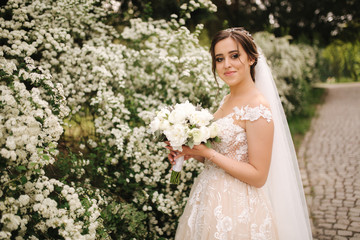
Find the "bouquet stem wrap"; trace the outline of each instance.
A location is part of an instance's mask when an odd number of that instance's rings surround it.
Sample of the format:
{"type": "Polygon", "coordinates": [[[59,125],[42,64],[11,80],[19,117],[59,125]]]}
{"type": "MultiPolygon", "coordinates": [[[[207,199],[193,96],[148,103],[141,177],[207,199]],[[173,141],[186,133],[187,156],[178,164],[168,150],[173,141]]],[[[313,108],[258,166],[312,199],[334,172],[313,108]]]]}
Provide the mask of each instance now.
{"type": "Polygon", "coordinates": [[[171,175],[170,182],[172,184],[179,184],[180,182],[181,171],[184,163],[184,156],[182,156],[175,160],[176,164],[173,166],[171,175]]]}

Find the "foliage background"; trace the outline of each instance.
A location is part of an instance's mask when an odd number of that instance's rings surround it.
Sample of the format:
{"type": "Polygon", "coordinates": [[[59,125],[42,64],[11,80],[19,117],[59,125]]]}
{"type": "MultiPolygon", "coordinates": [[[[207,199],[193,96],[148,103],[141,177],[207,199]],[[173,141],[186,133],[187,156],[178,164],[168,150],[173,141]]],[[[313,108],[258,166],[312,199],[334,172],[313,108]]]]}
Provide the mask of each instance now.
{"type": "MultiPolygon", "coordinates": [[[[186,165],[180,186],[169,185],[170,166],[166,158],[167,154],[162,143],[154,143],[147,127],[155,111],[162,106],[188,100],[214,111],[227,90],[221,83],[219,87],[215,84],[211,71],[211,60],[208,50],[209,35],[213,34],[216,28],[203,28],[216,20],[220,27],[243,23],[237,19],[218,20],[230,7],[260,18],[278,3],[269,1],[266,12],[259,3],[248,1],[158,1],[42,0],[10,0],[1,4],[0,17],[0,176],[0,239],[172,239],[178,219],[186,202],[193,181],[203,166],[192,159],[186,165]]],[[[335,70],[332,55],[340,46],[333,44],[321,52],[318,47],[298,42],[288,36],[279,36],[273,23],[264,21],[264,26],[252,25],[256,43],[261,47],[270,64],[287,114],[294,117],[304,113],[311,93],[311,84],[319,78],[317,56],[323,59],[323,66],[338,74],[346,73],[350,76],[358,76],[358,67],[350,68],[348,62],[357,56],[344,57],[342,70],[335,70]],[[256,32],[267,29],[271,32],[256,32]]],[[[353,48],[347,43],[342,43],[340,48],[353,48]]]]}

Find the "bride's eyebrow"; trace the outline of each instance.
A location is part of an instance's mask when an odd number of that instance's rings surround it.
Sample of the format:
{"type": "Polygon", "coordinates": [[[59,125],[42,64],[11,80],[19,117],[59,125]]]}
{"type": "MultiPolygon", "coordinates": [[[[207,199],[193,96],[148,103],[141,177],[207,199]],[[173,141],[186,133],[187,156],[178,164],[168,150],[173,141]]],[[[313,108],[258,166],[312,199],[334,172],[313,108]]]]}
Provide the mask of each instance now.
{"type": "MultiPolygon", "coordinates": [[[[228,54],[236,53],[240,53],[239,52],[238,50],[231,50],[233,51],[229,51],[228,54]]],[[[216,54],[215,57],[222,56],[224,55],[221,53],[220,54],[216,54]]]]}
{"type": "Polygon", "coordinates": [[[239,51],[237,50],[233,50],[228,53],[230,54],[235,53],[239,53],[239,51]]]}

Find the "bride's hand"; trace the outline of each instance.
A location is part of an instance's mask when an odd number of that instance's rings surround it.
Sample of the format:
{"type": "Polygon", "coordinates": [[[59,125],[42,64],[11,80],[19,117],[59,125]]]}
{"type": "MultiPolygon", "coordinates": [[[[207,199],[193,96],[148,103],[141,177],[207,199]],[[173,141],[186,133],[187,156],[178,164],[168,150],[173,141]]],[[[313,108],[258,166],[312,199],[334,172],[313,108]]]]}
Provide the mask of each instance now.
{"type": "Polygon", "coordinates": [[[193,157],[189,155],[180,154],[182,153],[180,151],[174,150],[170,144],[170,142],[166,141],[164,142],[168,145],[164,147],[170,150],[170,153],[168,154],[168,158],[171,164],[174,165],[175,165],[176,162],[175,161],[178,157],[183,156],[184,156],[184,160],[187,160],[193,157]]]}
{"type": "MultiPolygon", "coordinates": [[[[183,154],[183,152],[175,150],[174,150],[170,144],[170,142],[166,141],[164,142],[168,145],[164,147],[170,150],[170,153],[168,154],[168,158],[171,164],[174,165],[175,165],[175,160],[180,157],[183,156],[184,156],[184,160],[187,160],[191,158],[194,158],[198,160],[198,158],[199,156],[188,154],[183,154]]],[[[184,145],[183,148],[184,150],[184,145]]]]}
{"type": "Polygon", "coordinates": [[[196,145],[191,148],[187,146],[182,146],[182,150],[181,154],[186,156],[187,155],[198,156],[204,158],[206,156],[206,152],[210,150],[210,148],[206,147],[205,144],[198,144],[200,145],[196,145]]]}

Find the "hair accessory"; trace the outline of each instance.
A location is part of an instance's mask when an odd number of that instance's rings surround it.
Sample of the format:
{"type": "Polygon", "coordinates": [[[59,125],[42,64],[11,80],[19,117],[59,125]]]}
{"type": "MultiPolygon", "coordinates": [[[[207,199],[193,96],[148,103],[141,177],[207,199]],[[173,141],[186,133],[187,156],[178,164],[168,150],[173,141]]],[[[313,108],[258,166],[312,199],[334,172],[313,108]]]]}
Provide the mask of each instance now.
{"type": "Polygon", "coordinates": [[[242,27],[234,27],[236,28],[231,28],[225,29],[225,31],[230,33],[235,32],[240,32],[245,33],[248,37],[252,37],[252,35],[242,27]]]}

